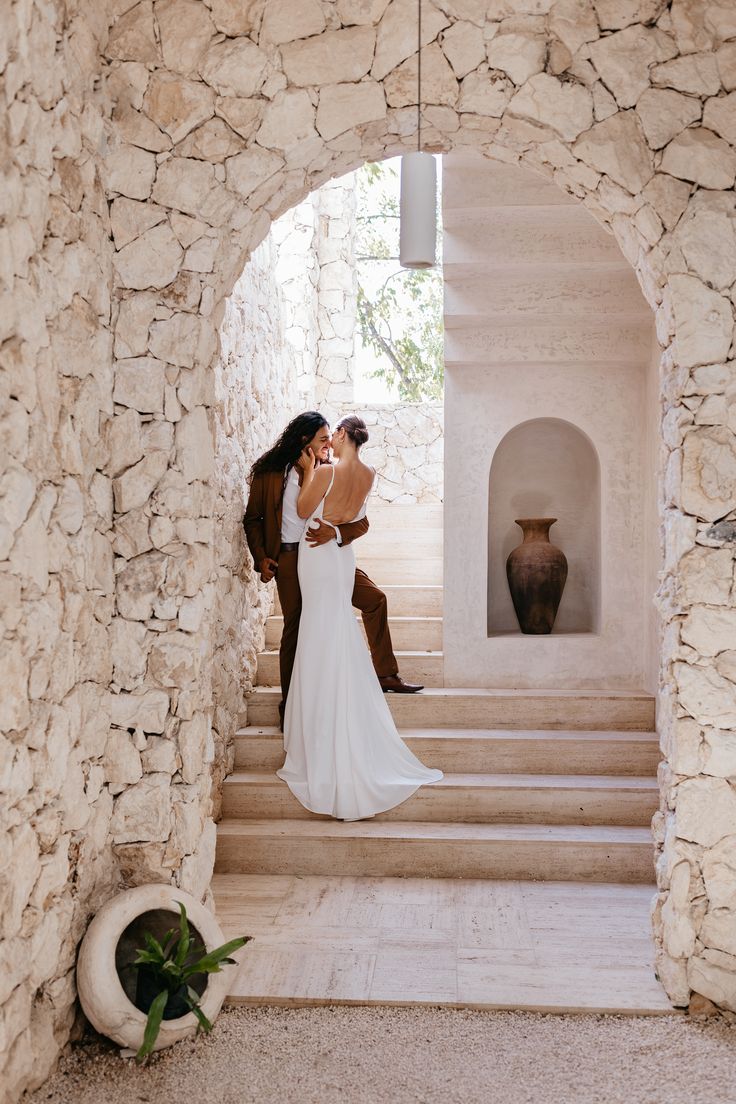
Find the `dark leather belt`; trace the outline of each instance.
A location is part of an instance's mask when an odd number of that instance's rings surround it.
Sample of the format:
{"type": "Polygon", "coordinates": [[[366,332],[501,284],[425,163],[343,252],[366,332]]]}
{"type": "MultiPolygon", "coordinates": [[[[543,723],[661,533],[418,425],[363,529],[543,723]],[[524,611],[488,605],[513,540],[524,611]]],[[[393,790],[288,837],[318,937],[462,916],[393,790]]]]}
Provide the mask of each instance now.
{"type": "Polygon", "coordinates": [[[280,546],[280,552],[293,552],[298,551],[299,547],[299,542],[282,542],[280,546]]]}

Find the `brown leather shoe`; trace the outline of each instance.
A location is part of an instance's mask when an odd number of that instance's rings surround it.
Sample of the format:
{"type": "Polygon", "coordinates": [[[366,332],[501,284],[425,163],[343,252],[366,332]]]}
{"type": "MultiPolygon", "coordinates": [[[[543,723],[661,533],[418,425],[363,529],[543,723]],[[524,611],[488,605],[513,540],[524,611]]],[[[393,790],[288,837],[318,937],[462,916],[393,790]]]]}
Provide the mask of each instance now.
{"type": "Polygon", "coordinates": [[[384,693],[391,692],[405,694],[411,694],[416,693],[424,689],[424,685],[412,684],[408,683],[402,679],[400,675],[396,674],[379,678],[380,686],[384,693]]]}

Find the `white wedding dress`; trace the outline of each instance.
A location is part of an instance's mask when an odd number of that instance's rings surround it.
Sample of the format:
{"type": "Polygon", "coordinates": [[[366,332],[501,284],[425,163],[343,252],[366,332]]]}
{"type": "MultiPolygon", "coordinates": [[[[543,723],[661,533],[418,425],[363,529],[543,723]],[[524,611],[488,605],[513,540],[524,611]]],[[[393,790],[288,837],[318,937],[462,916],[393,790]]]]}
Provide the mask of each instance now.
{"type": "MultiPolygon", "coordinates": [[[[341,548],[334,539],[315,548],[307,544],[303,535],[299,547],[298,568],[302,605],[294,667],[285,709],[284,734],[286,761],[277,773],[304,807],[314,812],[346,820],[364,819],[400,804],[423,785],[441,780],[443,772],[426,767],[413,755],[398,734],[351,605],[355,571],[353,544],[341,548]]],[[[334,468],[328,490],[304,529],[321,517],[334,477],[334,468]]],[[[365,505],[354,521],[365,515],[365,505]]]]}

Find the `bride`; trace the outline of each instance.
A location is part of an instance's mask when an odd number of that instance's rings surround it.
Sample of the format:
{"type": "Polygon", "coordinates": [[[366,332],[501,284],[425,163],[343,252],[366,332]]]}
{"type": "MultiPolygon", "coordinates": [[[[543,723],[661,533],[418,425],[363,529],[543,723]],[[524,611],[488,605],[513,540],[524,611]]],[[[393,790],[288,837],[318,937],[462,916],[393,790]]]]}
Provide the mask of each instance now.
{"type": "MultiPolygon", "coordinates": [[[[343,820],[358,820],[392,808],[413,794],[421,785],[441,780],[443,772],[425,767],[400,739],[350,604],[356,567],[353,546],[341,547],[334,540],[311,547],[302,536],[298,554],[298,576],[303,600],[294,668],[286,705],[284,722],[285,764],[277,773],[305,808],[343,820]]],[[[363,518],[376,472],[360,460],[359,449],[369,438],[365,423],[356,416],[342,418],[331,439],[336,464],[319,466],[310,448],[301,460],[304,475],[296,506],[300,517],[309,519],[305,532],[320,517],[334,526],[363,518]]]]}

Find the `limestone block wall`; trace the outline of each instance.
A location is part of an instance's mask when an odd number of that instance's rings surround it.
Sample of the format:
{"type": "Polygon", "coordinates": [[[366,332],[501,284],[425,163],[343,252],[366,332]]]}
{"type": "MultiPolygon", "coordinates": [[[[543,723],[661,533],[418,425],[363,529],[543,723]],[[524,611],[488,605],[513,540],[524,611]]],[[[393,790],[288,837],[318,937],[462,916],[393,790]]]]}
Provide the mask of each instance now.
{"type": "MultiPolygon", "coordinates": [[[[292,346],[287,339],[288,314],[274,233],[269,235],[250,258],[227,303],[220,331],[220,353],[214,379],[216,501],[214,518],[216,578],[212,600],[206,589],[196,611],[209,610],[212,615],[212,778],[213,816],[219,816],[220,781],[232,768],[232,741],[238,716],[244,711],[244,695],[253,685],[258,652],[263,649],[265,620],[271,611],[275,584],[265,587],[251,568],[251,558],[244,541],[242,520],[249,489],[248,476],[252,462],[272,444],[289,420],[302,408],[298,390],[297,367],[292,346]]],[[[199,630],[199,621],[190,626],[199,630]]]]}
{"type": "MultiPolygon", "coordinates": [[[[119,438],[113,430],[111,307],[113,242],[99,155],[104,147],[107,105],[98,88],[100,46],[108,29],[106,7],[21,3],[4,3],[0,25],[0,100],[3,116],[0,165],[0,816],[0,1098],[17,1096],[25,1086],[42,1082],[68,1035],[74,1016],[74,967],[77,946],[89,915],[108,895],[115,880],[110,831],[115,808],[108,754],[111,713],[109,686],[115,676],[114,477],[119,438]]],[[[129,430],[143,453],[143,425],[129,430]]],[[[131,759],[141,760],[131,741],[131,759]]]]}
{"type": "Polygon", "coordinates": [[[443,501],[444,467],[444,408],[442,403],[403,403],[366,406],[359,403],[355,407],[365,420],[370,436],[361,454],[365,462],[375,467],[378,474],[373,494],[384,503],[435,503],[443,501]]]}
{"type": "MultiPolygon", "coordinates": [[[[207,371],[215,331],[200,325],[201,273],[213,269],[212,239],[202,239],[195,218],[179,220],[181,272],[158,303],[147,282],[171,273],[154,237],[136,292],[112,295],[112,258],[150,225],[140,194],[143,159],[153,156],[136,146],[129,166],[132,183],[127,186],[112,142],[112,178],[118,186],[109,207],[103,183],[111,106],[133,126],[113,70],[107,96],[96,91],[108,18],[103,5],[68,16],[50,6],[19,3],[4,14],[0,31],[0,77],[6,120],[0,209],[0,730],[0,1099],[4,1101],[43,1081],[68,1035],[75,1013],[74,963],[87,920],[121,883],[177,878],[202,895],[210,882],[219,779],[228,765],[227,747],[252,672],[270,597],[246,565],[241,522],[247,470],[297,406],[294,362],[285,343],[273,248],[267,241],[255,253],[227,303],[221,334],[222,356],[213,375],[207,371]],[[166,716],[173,698],[179,719],[166,716]]],[[[161,145],[148,129],[137,140],[161,145]]]]}
{"type": "Polygon", "coordinates": [[[318,357],[319,328],[318,323],[319,308],[318,291],[320,272],[316,243],[319,232],[318,216],[319,196],[323,190],[332,187],[330,181],[317,191],[273,222],[270,232],[274,247],[276,281],[281,297],[284,326],[284,338],[296,365],[300,409],[313,409],[317,404],[315,385],[318,357]]]}
{"type": "MultiPolygon", "coordinates": [[[[269,0],[268,5],[168,0],[51,6],[21,0],[5,7],[0,32],[0,69],[4,102],[0,337],[2,358],[2,681],[2,899],[3,1082],[13,1094],[42,1077],[69,1032],[74,952],[87,916],[115,881],[111,848],[127,847],[127,877],[146,878],[150,856],[175,833],[188,862],[172,855],[171,875],[199,893],[208,883],[213,833],[209,787],[193,780],[219,769],[208,734],[213,713],[211,616],[187,630],[201,595],[219,576],[213,528],[218,497],[214,369],[225,302],[272,221],[331,178],[415,146],[416,7],[407,0],[269,0]],[[208,824],[199,838],[184,825],[208,824]]],[[[693,990],[736,1010],[735,890],[736,710],[734,558],[736,449],[734,369],[736,19],[725,0],[654,0],[646,5],[594,0],[463,0],[463,4],[425,0],[423,81],[427,89],[422,136],[430,149],[469,150],[546,175],[611,229],[654,314],[661,355],[658,377],[660,484],[656,503],[663,549],[658,601],[663,625],[658,700],[661,808],[655,823],[658,895],[654,916],[659,972],[674,1003],[685,1006],[693,990]]]]}

